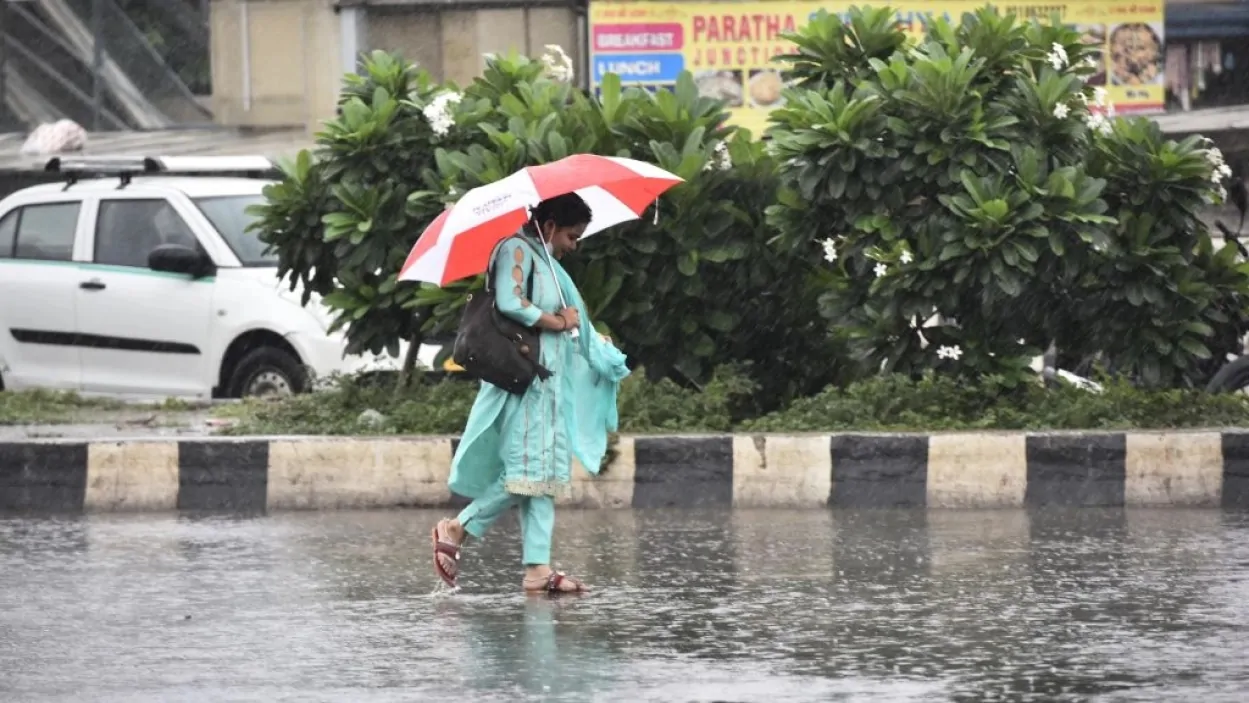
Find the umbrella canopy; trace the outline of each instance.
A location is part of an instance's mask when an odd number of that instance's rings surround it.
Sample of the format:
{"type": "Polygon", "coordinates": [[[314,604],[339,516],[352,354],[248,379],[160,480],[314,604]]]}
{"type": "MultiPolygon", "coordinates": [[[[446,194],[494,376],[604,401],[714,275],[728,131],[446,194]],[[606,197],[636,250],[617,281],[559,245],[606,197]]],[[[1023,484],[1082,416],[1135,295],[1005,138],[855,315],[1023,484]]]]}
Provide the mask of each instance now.
{"type": "Polygon", "coordinates": [[[399,275],[399,280],[431,282],[440,286],[483,273],[488,266],[490,254],[499,241],[515,233],[530,217],[529,209],[544,200],[569,193],[577,193],[592,210],[592,219],[585,232],[585,237],[622,222],[637,219],[663,192],[684,180],[656,166],[628,158],[578,154],[548,164],[525,168],[501,180],[471,190],[427,227],[412,249],[399,275]]]}

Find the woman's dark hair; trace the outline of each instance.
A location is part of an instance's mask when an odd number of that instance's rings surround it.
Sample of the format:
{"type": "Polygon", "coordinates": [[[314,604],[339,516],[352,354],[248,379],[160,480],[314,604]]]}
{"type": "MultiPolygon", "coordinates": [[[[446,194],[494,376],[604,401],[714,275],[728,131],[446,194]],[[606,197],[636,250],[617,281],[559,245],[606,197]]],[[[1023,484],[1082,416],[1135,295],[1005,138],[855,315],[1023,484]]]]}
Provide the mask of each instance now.
{"type": "Polygon", "coordinates": [[[592,212],[590,208],[580,196],[574,192],[542,200],[537,206],[532,209],[530,222],[536,230],[540,224],[553,220],[558,227],[569,227],[589,223],[592,218],[592,212]]]}

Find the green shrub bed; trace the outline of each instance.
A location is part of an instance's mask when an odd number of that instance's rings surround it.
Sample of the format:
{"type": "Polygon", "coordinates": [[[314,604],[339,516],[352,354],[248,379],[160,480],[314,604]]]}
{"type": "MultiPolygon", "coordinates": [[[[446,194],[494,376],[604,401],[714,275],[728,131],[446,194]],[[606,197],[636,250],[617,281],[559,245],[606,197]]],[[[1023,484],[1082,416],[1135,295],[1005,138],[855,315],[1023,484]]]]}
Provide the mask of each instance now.
{"type": "MultiPolygon", "coordinates": [[[[701,388],[684,388],[669,380],[651,381],[637,372],[622,384],[619,399],[621,433],[736,432],[783,433],[856,431],[1077,430],[1118,430],[1249,426],[1249,396],[1198,391],[1141,389],[1121,380],[1105,379],[1101,394],[1062,384],[1050,387],[1029,383],[1013,389],[933,374],[914,379],[897,374],[874,377],[797,400],[778,411],[755,416],[751,399],[757,387],[747,374],[721,366],[701,388]]],[[[455,435],[461,433],[478,390],[478,383],[464,379],[419,383],[398,394],[390,386],[340,379],[326,390],[279,400],[250,400],[217,408],[210,413],[227,421],[220,432],[231,435],[455,435]]],[[[84,399],[72,393],[34,392],[0,392],[0,425],[106,422],[109,415],[127,408],[177,411],[181,403],[129,407],[115,401],[84,399]]]]}
{"type": "MultiPolygon", "coordinates": [[[[668,380],[652,382],[639,373],[623,382],[620,394],[620,432],[631,434],[691,432],[767,432],[1033,430],[1088,429],[1109,430],[1249,426],[1249,398],[1238,394],[1216,395],[1194,390],[1142,390],[1120,381],[1107,380],[1100,394],[1065,385],[1049,388],[1032,384],[1008,391],[932,374],[916,380],[899,375],[875,377],[798,400],[781,410],[754,418],[747,413],[754,386],[746,375],[721,367],[701,389],[683,388],[668,380]]],[[[454,380],[418,385],[399,395],[388,388],[362,387],[347,380],[326,391],[275,402],[251,401],[229,408],[235,422],[225,431],[230,434],[405,435],[428,434],[454,435],[462,431],[479,385],[473,382],[454,380]]]]}

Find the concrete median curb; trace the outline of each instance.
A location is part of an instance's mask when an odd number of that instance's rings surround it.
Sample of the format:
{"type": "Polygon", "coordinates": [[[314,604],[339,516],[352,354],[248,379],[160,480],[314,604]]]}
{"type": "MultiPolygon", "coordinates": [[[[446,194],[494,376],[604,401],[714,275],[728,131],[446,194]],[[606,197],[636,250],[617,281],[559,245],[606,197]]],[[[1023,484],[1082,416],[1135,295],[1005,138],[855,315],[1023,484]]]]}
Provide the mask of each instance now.
{"type": "MultiPolygon", "coordinates": [[[[1113,432],[648,436],[621,436],[611,465],[597,479],[575,465],[572,495],[563,503],[585,508],[715,507],[834,508],[904,507],[981,508],[1057,505],[1086,506],[1249,507],[1249,431],[1199,430],[1155,432],[1113,432]]],[[[57,512],[204,511],[247,511],[419,506],[446,507],[463,504],[463,499],[448,492],[446,482],[456,439],[445,437],[250,437],[185,440],[145,439],[87,441],[41,440],[0,444],[0,510],[57,512]]]]}

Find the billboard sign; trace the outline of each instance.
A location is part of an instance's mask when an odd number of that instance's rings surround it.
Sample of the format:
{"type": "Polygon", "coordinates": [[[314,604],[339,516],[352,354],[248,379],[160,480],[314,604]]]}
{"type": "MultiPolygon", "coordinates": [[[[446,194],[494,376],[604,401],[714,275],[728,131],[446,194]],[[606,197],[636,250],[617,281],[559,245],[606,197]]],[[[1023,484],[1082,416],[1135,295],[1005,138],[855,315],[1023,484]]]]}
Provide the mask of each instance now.
{"type": "MultiPolygon", "coordinates": [[[[589,12],[591,79],[595,87],[606,73],[617,73],[624,84],[652,89],[673,84],[684,69],[691,72],[702,94],[726,100],[734,123],[749,128],[758,135],[767,125],[767,113],[783,104],[781,66],[769,60],[794,48],[780,35],[797,30],[821,9],[846,17],[853,2],[813,2],[778,0],[703,2],[636,0],[591,0],[589,12]]],[[[1161,0],[1137,3],[1115,0],[1091,0],[1080,3],[1045,5],[995,3],[999,12],[1012,12],[1022,18],[1048,19],[1054,12],[1082,32],[1085,41],[1100,48],[1100,71],[1090,78],[1089,84],[1103,86],[1119,114],[1163,112],[1165,103],[1164,9],[1161,0]]],[[[984,3],[959,0],[898,0],[890,5],[897,11],[897,22],[915,41],[923,36],[926,23],[935,16],[957,23],[963,14],[983,7],[984,3]]]]}

